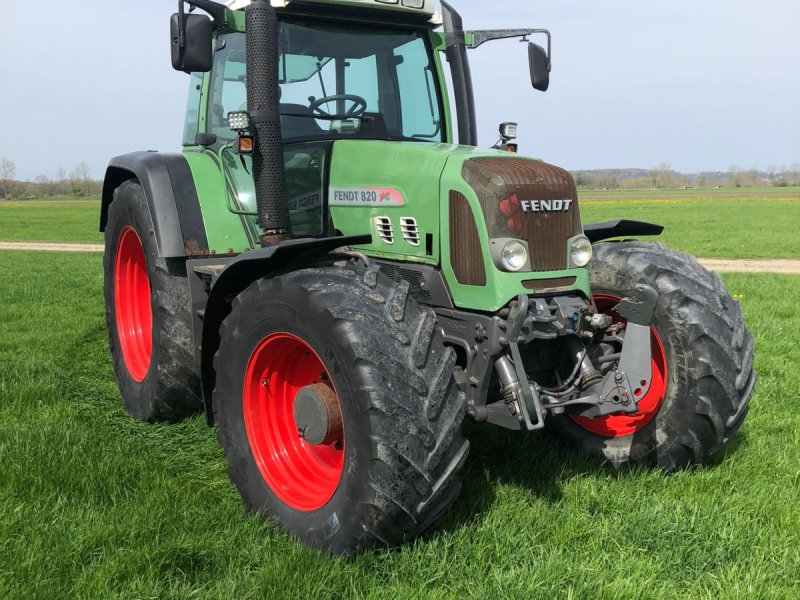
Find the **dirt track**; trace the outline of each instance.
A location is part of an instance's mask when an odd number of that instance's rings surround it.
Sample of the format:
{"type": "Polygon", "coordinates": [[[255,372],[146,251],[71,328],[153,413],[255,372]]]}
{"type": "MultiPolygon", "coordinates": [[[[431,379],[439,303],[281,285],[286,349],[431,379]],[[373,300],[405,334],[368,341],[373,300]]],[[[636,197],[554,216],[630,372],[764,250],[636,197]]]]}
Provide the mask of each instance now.
{"type": "MultiPolygon", "coordinates": [[[[712,270],[721,272],[760,273],[791,274],[800,275],[800,260],[792,259],[771,259],[767,260],[745,259],[699,259],[704,266],[712,270]]],[[[103,244],[69,244],[25,242],[0,242],[0,250],[50,251],[65,252],[103,252],[104,248],[103,244]]]]}
{"type": "Polygon", "coordinates": [[[800,260],[786,259],[771,259],[767,260],[745,259],[698,259],[707,268],[714,271],[723,272],[754,273],[800,274],[800,260]]]}
{"type": "Polygon", "coordinates": [[[67,252],[104,252],[104,246],[100,244],[75,244],[53,243],[23,242],[0,242],[0,250],[46,251],[67,252]]]}

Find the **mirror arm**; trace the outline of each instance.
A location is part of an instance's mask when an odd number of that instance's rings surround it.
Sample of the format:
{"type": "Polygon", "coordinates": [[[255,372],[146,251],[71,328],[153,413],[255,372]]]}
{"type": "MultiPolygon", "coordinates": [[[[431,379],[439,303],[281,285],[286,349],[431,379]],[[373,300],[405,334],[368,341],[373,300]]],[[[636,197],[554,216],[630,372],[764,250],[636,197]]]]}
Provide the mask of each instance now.
{"type": "Polygon", "coordinates": [[[183,7],[184,1],[194,8],[199,8],[209,14],[213,20],[222,23],[225,21],[227,7],[220,3],[210,0],[179,0],[180,10],[181,14],[183,14],[183,7]]]}
{"type": "Polygon", "coordinates": [[[487,42],[502,39],[520,37],[522,42],[527,41],[527,37],[534,34],[541,33],[547,35],[547,67],[548,73],[551,69],[551,34],[549,30],[545,29],[499,29],[497,30],[482,30],[466,32],[472,36],[472,42],[466,46],[470,49],[474,49],[487,42]]]}
{"type": "Polygon", "coordinates": [[[525,38],[538,30],[532,29],[502,29],[500,30],[481,30],[469,32],[472,36],[472,43],[468,44],[468,48],[473,49],[487,42],[500,39],[504,39],[516,37],[520,37],[525,38]]]}

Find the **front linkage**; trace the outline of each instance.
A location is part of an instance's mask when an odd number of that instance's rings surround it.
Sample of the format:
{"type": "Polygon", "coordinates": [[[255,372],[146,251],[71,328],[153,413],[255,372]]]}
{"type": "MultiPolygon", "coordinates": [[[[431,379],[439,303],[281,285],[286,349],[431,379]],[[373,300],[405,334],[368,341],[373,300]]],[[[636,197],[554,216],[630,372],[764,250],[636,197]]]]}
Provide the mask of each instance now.
{"type": "Polygon", "coordinates": [[[531,431],[543,428],[545,414],[562,415],[567,407],[582,406],[581,416],[593,418],[616,413],[637,413],[639,399],[645,396],[651,385],[651,322],[658,298],[657,292],[650,286],[638,284],[632,297],[623,298],[613,311],[628,322],[623,331],[621,323],[613,323],[611,316],[598,313],[589,302],[578,296],[535,298],[522,294],[507,308],[492,316],[441,309],[436,311],[445,332],[445,340],[466,349],[467,367],[456,372],[456,380],[466,395],[469,414],[477,421],[484,421],[515,430],[525,429],[531,431]],[[570,373],[552,388],[529,378],[520,349],[537,340],[559,340],[573,362],[570,373]],[[491,390],[494,380],[499,384],[499,398],[490,403],[487,399],[497,397],[491,390]],[[595,366],[590,353],[598,364],[608,366],[602,374],[595,366]]]}

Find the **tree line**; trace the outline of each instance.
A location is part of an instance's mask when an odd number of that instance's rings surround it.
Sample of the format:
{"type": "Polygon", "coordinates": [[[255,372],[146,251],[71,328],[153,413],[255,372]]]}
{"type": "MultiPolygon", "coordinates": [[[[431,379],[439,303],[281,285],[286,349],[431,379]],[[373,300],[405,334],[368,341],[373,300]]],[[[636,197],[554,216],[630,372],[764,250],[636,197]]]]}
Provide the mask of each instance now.
{"type": "Polygon", "coordinates": [[[59,168],[54,178],[43,175],[36,176],[33,181],[22,181],[15,179],[16,173],[16,165],[12,160],[5,158],[0,158],[0,198],[11,198],[26,199],[48,197],[80,197],[101,195],[102,187],[102,181],[92,179],[90,168],[86,162],[81,162],[68,172],[63,168],[59,168]]]}
{"type": "Polygon", "coordinates": [[[800,164],[796,163],[790,165],[772,166],[763,171],[755,168],[743,169],[735,165],[730,167],[727,171],[712,171],[689,174],[685,174],[672,169],[668,163],[663,163],[651,169],[621,169],[581,170],[572,172],[578,187],[584,189],[632,189],[665,188],[730,188],[753,187],[777,187],[800,186],[800,164]]]}

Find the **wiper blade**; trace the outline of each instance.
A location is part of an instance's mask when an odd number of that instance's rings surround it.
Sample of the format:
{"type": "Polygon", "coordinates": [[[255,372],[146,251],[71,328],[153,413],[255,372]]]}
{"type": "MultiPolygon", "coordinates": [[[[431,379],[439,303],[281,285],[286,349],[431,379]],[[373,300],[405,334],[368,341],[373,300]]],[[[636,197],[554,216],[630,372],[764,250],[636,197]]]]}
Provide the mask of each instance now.
{"type": "Polygon", "coordinates": [[[363,115],[358,116],[354,115],[320,115],[301,113],[295,113],[281,112],[280,115],[283,116],[295,117],[310,118],[317,120],[329,120],[327,121],[356,119],[364,122],[373,122],[376,117],[363,115]]]}

